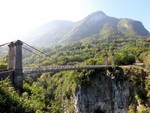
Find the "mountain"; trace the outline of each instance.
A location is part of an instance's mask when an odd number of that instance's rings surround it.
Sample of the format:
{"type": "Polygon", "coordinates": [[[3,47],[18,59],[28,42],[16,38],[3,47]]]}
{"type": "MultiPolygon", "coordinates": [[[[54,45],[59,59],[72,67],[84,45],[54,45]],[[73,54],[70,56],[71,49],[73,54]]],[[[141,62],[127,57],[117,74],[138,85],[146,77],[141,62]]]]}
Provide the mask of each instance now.
{"type": "Polygon", "coordinates": [[[94,13],[93,13],[85,18],[81,21],[76,24],[76,26],[74,26],[74,28],[61,39],[60,42],[73,41],[78,41],[82,39],[90,36],[91,35],[99,34],[101,33],[102,35],[102,32],[101,32],[105,26],[109,25],[113,27],[111,28],[116,28],[116,24],[118,23],[118,19],[106,16],[103,12],[99,11],[94,13]]]}
{"type": "Polygon", "coordinates": [[[58,42],[61,38],[63,36],[67,33],[73,28],[74,24],[74,23],[70,21],[56,20],[44,25],[37,29],[33,32],[31,33],[27,36],[29,40],[27,41],[34,44],[42,46],[41,45],[55,44],[59,43],[58,42]]]}
{"type": "Polygon", "coordinates": [[[145,28],[141,22],[139,21],[134,20],[125,18],[116,18],[108,16],[100,10],[89,15],[82,20],[74,23],[70,21],[64,21],[60,20],[54,21],[41,27],[37,30],[30,36],[33,40],[34,44],[42,45],[53,44],[67,43],[70,42],[79,41],[83,39],[91,37],[92,35],[96,35],[99,37],[102,35],[110,34],[108,36],[120,34],[121,35],[129,36],[133,37],[138,36],[142,36],[146,37],[150,36],[150,33],[145,28]]]}
{"type": "Polygon", "coordinates": [[[149,36],[149,32],[146,30],[141,22],[129,19],[127,19],[123,18],[125,19],[120,19],[119,23],[118,24],[118,30],[124,34],[131,33],[143,36],[149,36]]]}

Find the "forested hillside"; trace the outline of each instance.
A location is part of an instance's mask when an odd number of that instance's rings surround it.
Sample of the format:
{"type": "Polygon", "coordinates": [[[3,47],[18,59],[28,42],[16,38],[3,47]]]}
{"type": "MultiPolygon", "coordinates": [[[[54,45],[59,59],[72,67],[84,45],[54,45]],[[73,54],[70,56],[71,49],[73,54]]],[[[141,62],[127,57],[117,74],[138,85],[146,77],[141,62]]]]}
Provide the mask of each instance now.
{"type": "MultiPolygon", "coordinates": [[[[111,37],[104,35],[99,38],[95,34],[92,37],[82,40],[79,42],[68,44],[53,46],[45,48],[38,48],[51,57],[39,56],[34,54],[26,51],[23,48],[23,63],[24,67],[38,67],[50,65],[96,65],[105,64],[105,54],[107,53],[109,57],[108,63],[111,64],[112,52],[115,56],[115,62],[116,66],[113,67],[113,69],[117,69],[114,73],[113,81],[115,81],[115,83],[122,82],[127,80],[129,83],[129,89],[133,92],[129,95],[127,105],[127,109],[129,113],[149,113],[150,99],[150,77],[149,73],[150,65],[150,38],[138,37],[130,38],[130,37],[119,35],[112,35],[111,37]],[[131,67],[129,66],[122,67],[118,69],[117,65],[135,65],[131,67]],[[143,63],[142,67],[134,64],[143,63]],[[124,72],[121,72],[123,68],[124,72]]],[[[110,74],[104,70],[91,69],[93,70],[85,70],[63,71],[55,73],[44,73],[41,75],[33,75],[27,78],[24,81],[23,91],[21,95],[17,94],[17,93],[10,83],[9,79],[3,80],[0,81],[0,112],[7,113],[44,113],[42,112],[51,113],[61,113],[66,112],[68,113],[73,112],[77,109],[82,112],[82,108],[75,106],[75,100],[76,94],[82,87],[84,92],[89,88],[98,87],[97,84],[100,79],[106,82],[109,82],[107,78],[110,74]]],[[[7,64],[7,56],[3,56],[0,60],[2,68],[5,68],[7,64]]],[[[96,107],[92,112],[95,113],[104,112],[105,109],[100,108],[96,107]]],[[[94,108],[88,106],[89,110],[94,108]]],[[[32,52],[36,51],[31,50],[32,52]]],[[[114,70],[110,70],[110,72],[114,70]]],[[[104,83],[101,84],[105,85],[104,83]]]]}

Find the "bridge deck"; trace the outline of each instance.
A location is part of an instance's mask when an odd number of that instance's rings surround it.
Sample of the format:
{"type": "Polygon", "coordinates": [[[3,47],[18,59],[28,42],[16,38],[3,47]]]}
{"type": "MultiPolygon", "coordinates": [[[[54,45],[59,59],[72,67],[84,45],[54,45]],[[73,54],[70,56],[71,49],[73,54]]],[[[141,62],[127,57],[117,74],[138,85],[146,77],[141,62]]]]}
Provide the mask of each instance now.
{"type": "Polygon", "coordinates": [[[53,71],[60,71],[69,70],[73,70],[88,69],[98,69],[109,68],[113,66],[111,65],[92,65],[78,66],[80,65],[73,66],[68,65],[64,66],[47,66],[35,68],[24,68],[23,71],[24,75],[31,74],[35,74],[39,73],[40,74],[41,73],[53,71]]]}
{"type": "Polygon", "coordinates": [[[8,77],[12,77],[13,73],[12,75],[13,71],[14,70],[10,70],[4,69],[2,70],[1,68],[0,73],[0,78],[3,79],[7,78],[8,77]]]}

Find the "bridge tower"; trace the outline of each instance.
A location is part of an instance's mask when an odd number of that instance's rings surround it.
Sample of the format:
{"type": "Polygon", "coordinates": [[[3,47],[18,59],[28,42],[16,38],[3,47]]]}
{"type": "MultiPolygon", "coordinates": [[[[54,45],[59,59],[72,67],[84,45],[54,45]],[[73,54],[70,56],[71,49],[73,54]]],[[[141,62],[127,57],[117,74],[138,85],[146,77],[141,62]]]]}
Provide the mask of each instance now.
{"type": "Polygon", "coordinates": [[[12,42],[8,45],[9,47],[8,60],[8,64],[7,69],[10,70],[14,68],[14,54],[15,56],[14,51],[14,46],[15,46],[14,42],[12,42]]]}
{"type": "Polygon", "coordinates": [[[105,57],[105,64],[107,67],[108,63],[108,54],[106,52],[105,57]]]}
{"type": "Polygon", "coordinates": [[[112,65],[115,65],[115,56],[113,52],[112,55],[112,65]]]}
{"type": "Polygon", "coordinates": [[[15,43],[11,42],[8,46],[9,46],[9,55],[8,59],[9,57],[8,64],[8,69],[12,69],[14,70],[12,80],[12,82],[16,89],[20,92],[21,92],[23,85],[23,79],[22,64],[22,45],[23,43],[19,40],[18,39],[15,43]]]}

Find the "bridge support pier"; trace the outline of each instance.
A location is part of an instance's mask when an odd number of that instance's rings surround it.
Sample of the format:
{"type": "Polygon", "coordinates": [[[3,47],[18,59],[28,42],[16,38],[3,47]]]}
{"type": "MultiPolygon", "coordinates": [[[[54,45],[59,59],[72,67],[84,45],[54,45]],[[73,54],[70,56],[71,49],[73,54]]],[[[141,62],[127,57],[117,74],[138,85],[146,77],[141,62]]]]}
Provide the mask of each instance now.
{"type": "Polygon", "coordinates": [[[11,42],[13,43],[9,43],[11,44],[7,46],[9,46],[9,56],[8,65],[8,69],[12,69],[14,70],[12,78],[12,83],[14,86],[18,91],[20,94],[22,91],[23,83],[23,79],[22,64],[22,42],[19,40],[18,39],[15,43],[11,42]]]}
{"type": "Polygon", "coordinates": [[[7,69],[10,70],[14,68],[14,54],[15,56],[14,52],[14,48],[15,44],[12,42],[8,45],[9,47],[8,60],[8,64],[7,69]]]}
{"type": "Polygon", "coordinates": [[[108,54],[106,52],[105,57],[105,64],[107,67],[108,63],[108,54]]]}
{"type": "MultiPolygon", "coordinates": [[[[15,47],[14,49],[15,45],[14,42],[12,42],[8,45],[9,47],[8,59],[8,63],[7,68],[9,70],[13,70],[14,69],[14,65],[15,53],[15,47]]],[[[12,82],[13,85],[14,83],[14,76],[12,72],[9,77],[12,82]]],[[[8,75],[7,74],[7,76],[8,76],[8,75]]]]}
{"type": "Polygon", "coordinates": [[[21,92],[22,91],[23,83],[23,79],[22,64],[22,45],[23,43],[19,40],[18,39],[15,43],[15,56],[14,71],[14,84],[18,91],[21,92]]]}
{"type": "Polygon", "coordinates": [[[116,65],[115,64],[115,57],[113,52],[112,54],[112,66],[116,65]]]}

